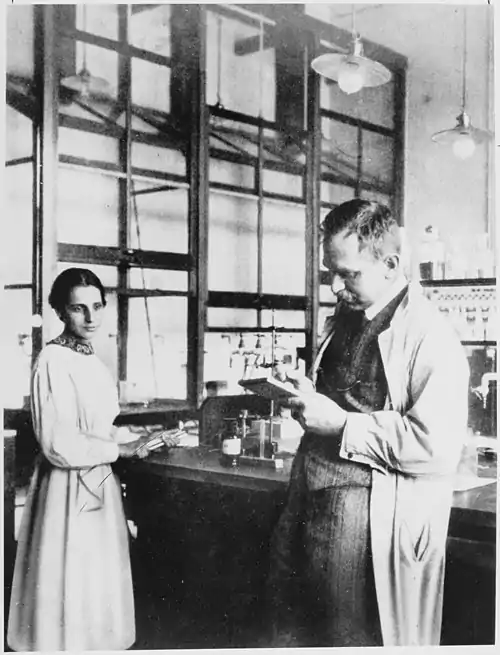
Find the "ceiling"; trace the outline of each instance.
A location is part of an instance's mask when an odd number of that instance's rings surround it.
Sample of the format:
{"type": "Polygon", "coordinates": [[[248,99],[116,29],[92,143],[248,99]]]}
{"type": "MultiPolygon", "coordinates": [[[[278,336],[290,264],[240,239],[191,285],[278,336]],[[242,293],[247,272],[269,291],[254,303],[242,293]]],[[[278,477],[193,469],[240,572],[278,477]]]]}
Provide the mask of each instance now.
{"type": "Polygon", "coordinates": [[[347,30],[351,30],[352,20],[352,8],[355,7],[356,30],[366,39],[384,45],[408,58],[410,67],[417,67],[434,71],[446,71],[453,67],[461,69],[463,45],[463,12],[466,7],[468,49],[468,67],[473,71],[475,63],[484,62],[484,49],[487,45],[487,21],[492,19],[491,7],[484,1],[469,2],[467,5],[444,2],[437,4],[368,3],[364,4],[324,4],[306,3],[306,13],[347,30]]]}
{"type": "MultiPolygon", "coordinates": [[[[304,3],[306,13],[325,22],[329,22],[348,31],[352,25],[352,10],[355,6],[356,29],[365,39],[383,45],[408,58],[410,67],[420,68],[429,75],[445,73],[451,69],[461,70],[463,47],[463,11],[466,7],[468,45],[467,49],[468,65],[470,70],[483,65],[488,39],[487,21],[492,19],[493,13],[485,0],[468,0],[467,4],[453,4],[445,0],[438,3],[359,3],[351,4],[337,3],[304,3]]],[[[167,19],[171,8],[167,5],[141,5],[133,19],[133,23],[141,23],[149,37],[164,31],[161,23],[167,19]],[[153,11],[143,11],[147,8],[153,11]]]]}

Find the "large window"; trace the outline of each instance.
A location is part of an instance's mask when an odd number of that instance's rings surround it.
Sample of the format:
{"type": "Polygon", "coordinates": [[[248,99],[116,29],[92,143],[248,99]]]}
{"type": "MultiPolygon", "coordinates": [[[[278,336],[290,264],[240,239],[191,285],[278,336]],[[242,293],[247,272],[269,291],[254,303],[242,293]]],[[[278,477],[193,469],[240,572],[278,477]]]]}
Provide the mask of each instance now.
{"type": "Polygon", "coordinates": [[[186,399],[188,283],[189,257],[187,174],[184,138],[175,126],[171,114],[171,12],[169,6],[87,6],[61,7],[59,14],[60,49],[73,55],[73,64],[61,70],[64,100],[59,103],[59,165],[57,191],[57,229],[60,261],[65,265],[83,263],[105,272],[110,298],[101,349],[118,382],[123,402],[140,402],[163,398],[186,399]],[[100,78],[84,93],[64,89],[82,67],[85,59],[89,71],[100,78]]]}
{"type": "MultiPolygon", "coordinates": [[[[306,173],[305,132],[295,130],[282,116],[283,101],[277,89],[279,54],[275,46],[279,38],[275,22],[250,17],[240,12],[209,8],[207,19],[207,49],[215,55],[207,60],[207,99],[210,111],[209,136],[208,289],[207,335],[205,342],[204,381],[227,379],[230,393],[242,393],[237,383],[241,377],[264,375],[273,353],[281,352],[296,359],[297,348],[305,346],[306,318],[306,244],[305,177],[306,173]]],[[[303,64],[296,72],[299,84],[304,86],[303,64]]],[[[297,112],[304,113],[304,94],[297,112]]]]}
{"type": "MultiPolygon", "coordinates": [[[[123,401],[141,403],[167,399],[200,404],[207,381],[225,379],[233,392],[240,392],[236,381],[244,375],[261,374],[273,355],[311,360],[317,331],[334,302],[321,263],[318,227],[322,215],[336,204],[353,197],[377,198],[394,205],[398,189],[397,142],[401,131],[396,82],[349,97],[311,72],[310,61],[321,50],[320,39],[300,6],[263,5],[257,14],[240,5],[127,5],[87,4],[9,7],[7,31],[7,210],[17,218],[8,234],[8,329],[20,382],[12,393],[22,398],[28,391],[32,314],[40,311],[54,275],[68,266],[86,266],[99,274],[108,291],[108,307],[98,349],[114,375],[123,401]],[[40,176],[40,161],[47,164],[45,186],[40,176]]],[[[46,305],[43,309],[44,338],[52,338],[62,326],[46,305]]]]}
{"type": "MultiPolygon", "coordinates": [[[[398,196],[400,192],[400,181],[397,175],[397,155],[402,136],[395,126],[399,119],[399,97],[401,89],[397,78],[379,87],[364,88],[356,94],[348,95],[342,92],[336,83],[321,77],[320,84],[321,165],[321,197],[322,216],[338,204],[356,197],[381,202],[391,207],[398,216],[398,196]]],[[[320,286],[318,327],[321,331],[325,317],[332,312],[335,300],[330,288],[328,276],[320,257],[320,286]]]]}
{"type": "Polygon", "coordinates": [[[29,383],[31,362],[32,302],[33,286],[32,273],[33,245],[34,129],[35,105],[30,94],[34,78],[34,61],[33,6],[19,6],[15,12],[7,11],[7,51],[6,70],[10,83],[6,93],[8,102],[5,112],[6,123],[4,127],[6,167],[4,171],[4,221],[8,222],[9,229],[2,229],[2,275],[5,291],[2,313],[3,366],[5,371],[9,371],[8,384],[4,386],[4,407],[21,407],[29,393],[29,383]]]}

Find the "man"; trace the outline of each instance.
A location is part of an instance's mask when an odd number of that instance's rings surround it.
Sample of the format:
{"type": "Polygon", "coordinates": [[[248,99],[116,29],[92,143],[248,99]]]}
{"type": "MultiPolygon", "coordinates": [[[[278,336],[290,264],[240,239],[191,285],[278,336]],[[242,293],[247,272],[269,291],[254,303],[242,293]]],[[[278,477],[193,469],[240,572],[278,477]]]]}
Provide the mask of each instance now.
{"type": "Polygon", "coordinates": [[[467,424],[468,365],[462,346],[447,322],[423,295],[419,286],[409,285],[405,272],[402,232],[388,209],[379,203],[355,199],[331,210],[323,222],[324,265],[330,272],[333,291],[338,300],[335,312],[328,320],[310,381],[296,381],[300,396],[290,402],[305,432],[293,464],[287,504],[276,527],[271,546],[270,592],[275,646],[323,646],[438,645],[440,638],[446,540],[453,489],[452,481],[460,456],[467,424]]]}

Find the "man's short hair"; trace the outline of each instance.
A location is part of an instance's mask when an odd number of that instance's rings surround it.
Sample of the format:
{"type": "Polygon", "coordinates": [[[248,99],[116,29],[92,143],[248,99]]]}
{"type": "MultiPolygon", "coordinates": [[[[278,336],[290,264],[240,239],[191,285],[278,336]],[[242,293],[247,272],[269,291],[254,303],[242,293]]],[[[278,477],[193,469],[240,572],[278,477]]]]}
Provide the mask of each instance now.
{"type": "Polygon", "coordinates": [[[346,236],[357,234],[360,250],[368,248],[377,260],[390,253],[401,254],[402,246],[402,232],[389,208],[378,202],[359,199],[354,199],[339,205],[330,211],[322,222],[321,230],[324,242],[344,231],[346,236]]]}

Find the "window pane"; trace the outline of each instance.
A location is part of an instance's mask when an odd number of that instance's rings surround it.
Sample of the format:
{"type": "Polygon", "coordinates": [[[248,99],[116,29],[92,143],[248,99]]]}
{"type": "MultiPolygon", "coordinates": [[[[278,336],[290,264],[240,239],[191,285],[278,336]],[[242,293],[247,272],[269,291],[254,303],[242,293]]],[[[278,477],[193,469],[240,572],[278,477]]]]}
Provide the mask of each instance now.
{"type": "Polygon", "coordinates": [[[160,181],[156,184],[139,182],[135,181],[132,186],[135,193],[133,197],[129,239],[130,248],[168,252],[187,253],[188,247],[188,193],[186,189],[174,188],[170,187],[169,190],[161,190],[167,184],[160,181]]]}
{"type": "Polygon", "coordinates": [[[249,115],[258,116],[261,110],[263,118],[271,121],[275,121],[275,93],[259,93],[259,88],[268,89],[275,89],[275,48],[268,48],[261,52],[257,51],[243,55],[235,54],[235,45],[237,41],[251,37],[259,37],[259,28],[245,24],[236,19],[218,15],[208,10],[207,15],[207,52],[214,54],[207,58],[207,103],[214,106],[218,101],[226,108],[249,115]]]}
{"type": "Polygon", "coordinates": [[[8,73],[32,79],[34,74],[34,33],[33,5],[22,5],[7,6],[6,13],[6,34],[7,38],[6,53],[6,69],[8,73]]]}
{"type": "Polygon", "coordinates": [[[151,109],[155,109],[165,113],[170,113],[170,83],[171,73],[170,68],[143,60],[132,58],[132,103],[141,107],[151,109]]]}
{"type": "MultiPolygon", "coordinates": [[[[105,117],[108,117],[117,111],[117,103],[114,97],[114,89],[110,89],[108,93],[109,99],[103,95],[96,95],[85,99],[79,98],[78,103],[71,101],[71,91],[61,91],[65,94],[68,93],[65,100],[59,104],[59,110],[60,114],[83,119],[96,123],[102,126],[106,124],[105,117]],[[94,112],[98,112],[104,118],[97,118],[94,112]]],[[[124,118],[120,117],[116,122],[118,126],[123,127],[124,118]]]]}
{"type": "Polygon", "coordinates": [[[247,189],[253,189],[255,184],[255,169],[250,166],[237,164],[213,158],[210,159],[209,178],[211,183],[216,182],[241,187],[247,189]]]}
{"type": "Polygon", "coordinates": [[[185,157],[180,151],[169,148],[158,147],[136,142],[132,142],[132,166],[135,168],[174,174],[178,176],[186,176],[186,168],[185,157]]]}
{"type": "Polygon", "coordinates": [[[305,208],[288,204],[284,205],[276,202],[265,202],[263,217],[263,293],[298,295],[305,295],[305,208]]]}
{"type": "Polygon", "coordinates": [[[188,273],[184,271],[153,269],[133,268],[129,272],[129,287],[133,289],[153,289],[183,291],[188,291],[188,273]]]}
{"type": "Polygon", "coordinates": [[[250,309],[228,308],[221,308],[207,307],[207,323],[209,327],[252,327],[257,325],[258,318],[257,311],[250,309]]]}
{"type": "Polygon", "coordinates": [[[294,310],[263,310],[261,315],[262,319],[262,327],[271,327],[273,323],[273,313],[274,315],[274,326],[277,328],[305,329],[305,312],[294,310]]]}
{"type": "Polygon", "coordinates": [[[358,131],[356,127],[333,120],[322,118],[322,152],[321,156],[322,168],[322,173],[332,174],[344,177],[348,180],[356,181],[357,175],[358,141],[358,131]]]}
{"type": "Polygon", "coordinates": [[[347,186],[326,182],[328,181],[321,181],[321,201],[330,203],[339,204],[354,198],[355,194],[355,188],[351,186],[347,186]]]}
{"type": "Polygon", "coordinates": [[[130,34],[129,41],[133,46],[159,54],[166,56],[171,56],[171,44],[170,21],[171,8],[169,4],[164,4],[160,5],[148,5],[135,12],[133,7],[130,23],[130,34]]]}
{"type": "Polygon", "coordinates": [[[209,206],[208,265],[208,286],[210,290],[257,292],[257,269],[258,265],[257,242],[257,205],[256,200],[214,193],[210,193],[209,206]]]}
{"type": "Polygon", "coordinates": [[[32,253],[33,225],[32,190],[33,180],[32,167],[31,163],[8,167],[4,170],[5,194],[5,214],[9,220],[9,229],[3,230],[3,259],[2,263],[3,275],[5,284],[23,283],[31,284],[32,278],[32,253]]]}
{"type": "MultiPolygon", "coordinates": [[[[292,357],[292,362],[296,362],[296,349],[305,345],[305,333],[294,333],[280,332],[275,334],[274,339],[274,348],[272,333],[268,332],[259,334],[257,330],[255,333],[242,334],[243,350],[247,353],[257,353],[263,361],[262,363],[269,365],[272,363],[273,349],[274,351],[274,361],[282,361],[284,356],[289,355],[292,357]]],[[[265,367],[261,374],[266,375],[269,371],[266,372],[265,367]]],[[[236,340],[234,340],[232,345],[236,345],[236,340]]]]}
{"type": "Polygon", "coordinates": [[[28,118],[8,105],[7,104],[5,118],[6,118],[5,133],[5,157],[6,161],[24,157],[31,157],[33,154],[33,146],[32,123],[28,118]]]}
{"type": "MultiPolygon", "coordinates": [[[[258,157],[258,127],[254,125],[225,118],[219,116],[214,113],[210,117],[210,126],[209,143],[211,148],[217,148],[229,153],[242,152],[254,157],[258,157]]],[[[270,131],[269,135],[276,139],[276,131],[270,131]]],[[[267,129],[263,132],[266,136],[267,129]]],[[[269,157],[269,152],[265,154],[269,157]]]]}
{"type": "Polygon", "coordinates": [[[169,298],[148,298],[147,303],[147,313],[145,299],[134,298],[130,300],[129,311],[129,327],[127,347],[127,391],[129,400],[142,400],[156,398],[166,398],[185,399],[187,386],[186,374],[187,356],[187,299],[179,297],[169,298]],[[148,327],[147,315],[149,315],[151,332],[148,327]]]}
{"type": "Polygon", "coordinates": [[[305,346],[305,335],[300,333],[280,333],[276,335],[273,349],[271,333],[259,333],[257,329],[254,333],[231,334],[225,333],[208,333],[205,338],[205,358],[204,375],[205,383],[212,380],[222,381],[226,383],[225,394],[243,394],[243,389],[238,383],[240,379],[245,378],[265,377],[269,374],[274,354],[274,361],[288,361],[294,369],[297,364],[297,348],[305,346]]]}
{"type": "Polygon", "coordinates": [[[85,3],[85,13],[83,4],[76,4],[76,25],[77,29],[85,31],[114,40],[118,40],[118,6],[110,4],[95,4],[85,3]]]}
{"type": "Polygon", "coordinates": [[[320,87],[320,100],[322,108],[329,109],[342,114],[361,119],[389,128],[393,128],[394,108],[394,85],[392,81],[377,87],[365,87],[355,94],[350,95],[343,92],[337,84],[328,82],[325,78],[321,76],[320,87]]]}
{"type": "Polygon", "coordinates": [[[268,192],[281,194],[294,197],[301,198],[303,197],[303,177],[265,169],[263,175],[263,189],[268,192]]]}
{"type": "Polygon", "coordinates": [[[82,169],[77,170],[60,166],[58,171],[57,198],[57,219],[58,241],[66,243],[83,244],[101,246],[116,246],[118,237],[118,182],[115,178],[82,169]]]}
{"type": "Polygon", "coordinates": [[[225,381],[227,385],[226,394],[234,391],[233,387],[237,387],[237,382],[236,377],[239,373],[233,365],[233,351],[237,350],[238,343],[239,339],[238,335],[231,334],[211,333],[206,333],[205,339],[204,378],[205,382],[216,380],[225,381]]]}
{"type": "Polygon", "coordinates": [[[86,159],[114,163],[118,163],[118,140],[113,138],[98,134],[81,130],[59,127],[59,153],[63,155],[69,155],[86,159]]]}
{"type": "Polygon", "coordinates": [[[362,141],[363,151],[363,159],[362,166],[363,180],[368,182],[373,183],[391,188],[393,179],[393,154],[394,144],[393,139],[370,131],[363,131],[362,141]]]}
{"type": "Polygon", "coordinates": [[[3,350],[2,365],[4,371],[9,373],[3,377],[8,383],[3,386],[3,393],[2,400],[5,408],[15,408],[22,407],[24,403],[24,398],[29,396],[30,390],[31,348],[32,313],[32,296],[31,289],[22,290],[6,290],[2,297],[0,308],[2,319],[1,333],[3,350]]]}

